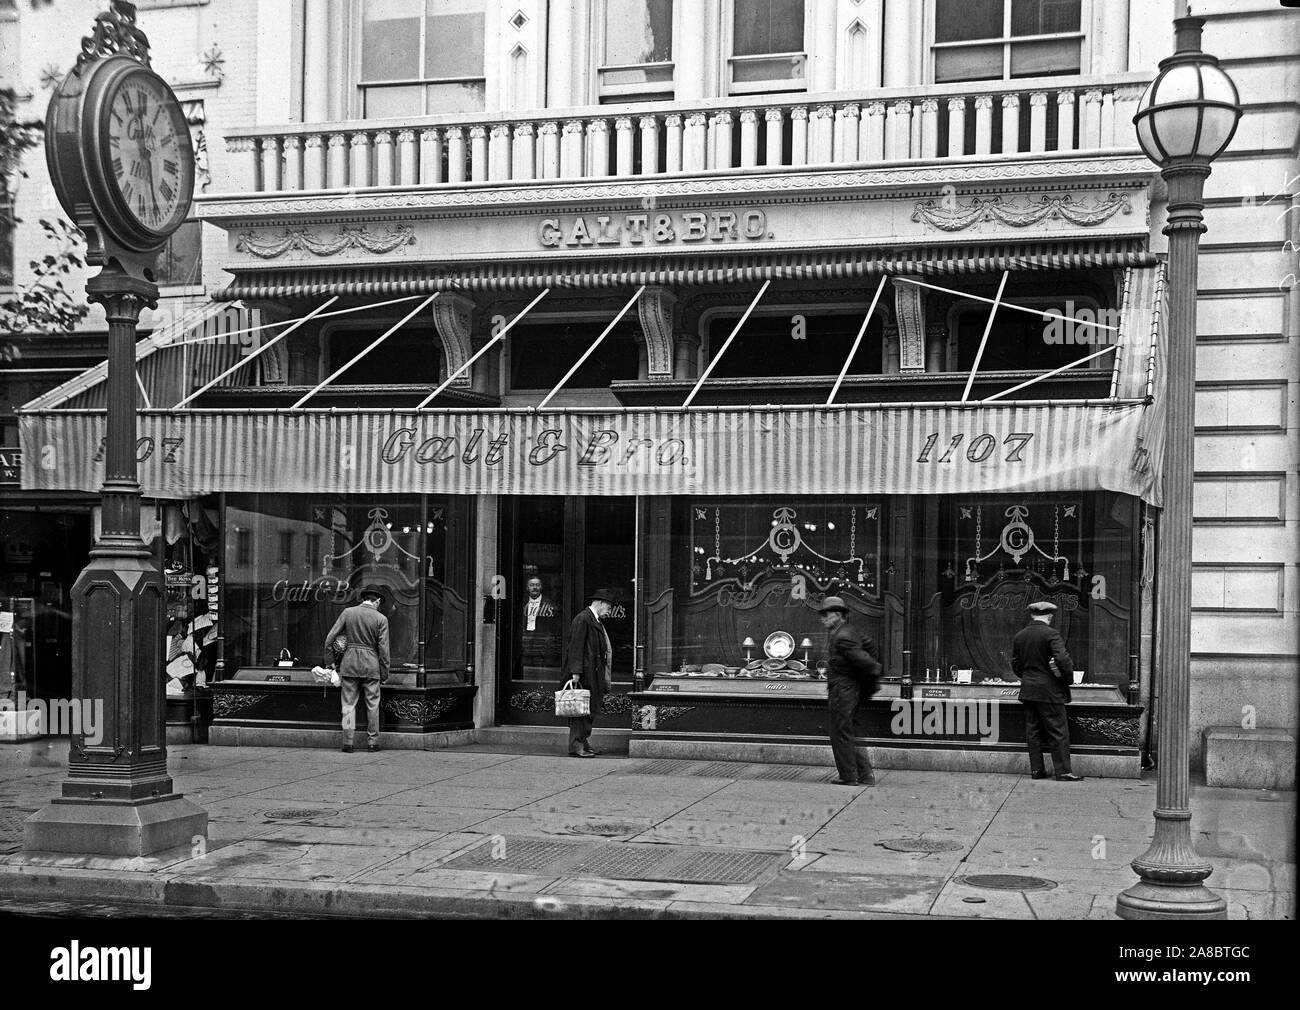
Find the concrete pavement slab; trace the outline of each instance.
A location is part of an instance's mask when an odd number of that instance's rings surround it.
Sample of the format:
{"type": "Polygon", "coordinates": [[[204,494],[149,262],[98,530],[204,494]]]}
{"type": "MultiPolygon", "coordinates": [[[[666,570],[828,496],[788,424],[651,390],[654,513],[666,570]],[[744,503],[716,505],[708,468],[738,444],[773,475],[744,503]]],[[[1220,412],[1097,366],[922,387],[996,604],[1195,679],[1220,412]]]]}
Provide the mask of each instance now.
{"type": "Polygon", "coordinates": [[[776,879],[760,886],[744,903],[807,908],[822,908],[838,910],[928,913],[946,881],[940,877],[919,877],[911,875],[867,874],[832,874],[780,873],[776,879]]]}
{"type": "Polygon", "coordinates": [[[347,801],[353,804],[386,798],[403,792],[411,788],[408,784],[385,782],[340,782],[328,779],[300,780],[242,794],[243,798],[259,801],[291,802],[309,805],[347,801]]]}
{"type": "Polygon", "coordinates": [[[741,904],[754,893],[758,885],[714,885],[661,881],[619,880],[570,877],[557,879],[540,893],[562,897],[593,897],[616,899],[714,902],[732,905],[741,904]]]}
{"type": "Polygon", "coordinates": [[[388,826],[399,829],[424,830],[435,832],[461,831],[501,812],[493,808],[464,808],[367,803],[324,817],[309,818],[303,822],[324,827],[373,825],[388,826]]]}

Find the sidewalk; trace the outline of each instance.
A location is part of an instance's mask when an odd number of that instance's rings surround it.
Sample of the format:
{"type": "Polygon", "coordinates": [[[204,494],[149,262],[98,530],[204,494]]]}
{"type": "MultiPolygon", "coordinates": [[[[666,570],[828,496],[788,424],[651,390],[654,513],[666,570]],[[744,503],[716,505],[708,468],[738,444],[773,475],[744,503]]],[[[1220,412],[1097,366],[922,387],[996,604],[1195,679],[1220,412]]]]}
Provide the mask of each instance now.
{"type": "MultiPolygon", "coordinates": [[[[67,768],[63,740],[0,747],[0,898],[357,916],[589,917],[781,917],[1114,919],[1115,896],[1137,879],[1127,863],[1148,847],[1156,789],[1153,775],[1143,780],[1032,781],[1023,776],[879,770],[874,789],[830,785],[831,769],[603,756],[585,761],[482,744],[450,750],[361,752],[185,745],[168,748],[175,788],[210,812],[207,846],[133,859],[21,853],[22,820],[56,795],[67,768]],[[977,874],[1041,878],[1041,889],[1021,889],[1033,881],[1007,880],[1016,890],[994,889],[963,882],[977,874]]],[[[1215,866],[1209,885],[1227,899],[1231,919],[1295,919],[1295,794],[1194,787],[1191,801],[1197,850],[1215,866]]]]}

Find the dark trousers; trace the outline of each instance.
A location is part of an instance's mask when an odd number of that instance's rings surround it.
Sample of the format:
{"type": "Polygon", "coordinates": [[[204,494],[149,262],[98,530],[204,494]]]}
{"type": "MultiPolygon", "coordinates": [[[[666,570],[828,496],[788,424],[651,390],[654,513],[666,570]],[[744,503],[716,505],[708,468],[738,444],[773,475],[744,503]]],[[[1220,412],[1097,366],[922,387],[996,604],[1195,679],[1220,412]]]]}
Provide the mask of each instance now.
{"type": "Polygon", "coordinates": [[[1054,775],[1071,773],[1066,705],[1058,703],[1027,701],[1022,703],[1025,709],[1027,743],[1031,768],[1031,772],[1045,772],[1043,756],[1044,742],[1048,744],[1052,755],[1054,775]]]}
{"type": "Polygon", "coordinates": [[[872,769],[865,748],[856,748],[854,737],[854,717],[861,700],[861,685],[851,678],[832,674],[828,681],[829,736],[836,766],[841,779],[847,781],[864,781],[872,776],[872,769]]]}
{"type": "Polygon", "coordinates": [[[586,716],[569,718],[569,740],[568,749],[571,754],[590,749],[590,737],[594,724],[594,716],[586,716]]]}

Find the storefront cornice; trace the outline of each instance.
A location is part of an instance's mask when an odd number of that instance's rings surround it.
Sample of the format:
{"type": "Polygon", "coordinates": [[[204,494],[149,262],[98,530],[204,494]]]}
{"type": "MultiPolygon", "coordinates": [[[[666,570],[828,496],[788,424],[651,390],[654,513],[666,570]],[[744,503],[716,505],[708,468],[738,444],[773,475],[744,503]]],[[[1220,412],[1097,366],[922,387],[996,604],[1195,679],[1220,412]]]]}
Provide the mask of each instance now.
{"type": "Polygon", "coordinates": [[[535,181],[528,183],[466,183],[452,185],[276,192],[252,196],[245,193],[200,195],[195,198],[197,216],[228,228],[315,222],[359,223],[425,215],[431,218],[482,217],[623,204],[639,208],[649,202],[675,208],[744,202],[765,205],[816,202],[933,198],[946,187],[955,187],[963,198],[1032,187],[1035,194],[1070,189],[1144,189],[1157,177],[1148,160],[1134,152],[1114,150],[1097,154],[1057,157],[1035,154],[935,160],[845,170],[841,167],[763,168],[603,181],[535,181]]]}

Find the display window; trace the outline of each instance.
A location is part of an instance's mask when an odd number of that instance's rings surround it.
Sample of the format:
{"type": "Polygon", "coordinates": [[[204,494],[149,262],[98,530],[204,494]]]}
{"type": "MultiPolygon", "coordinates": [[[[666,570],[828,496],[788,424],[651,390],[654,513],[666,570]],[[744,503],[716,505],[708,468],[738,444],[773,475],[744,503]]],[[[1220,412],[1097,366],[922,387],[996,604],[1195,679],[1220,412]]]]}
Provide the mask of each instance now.
{"type": "Polygon", "coordinates": [[[224,508],[226,555],[223,660],[227,678],[246,666],[311,666],[324,660],[325,635],[343,609],[357,603],[361,589],[373,584],[388,595],[382,610],[389,621],[392,672],[398,683],[432,672],[463,672],[468,662],[469,583],[472,564],[469,548],[470,500],[458,497],[418,497],[229,495],[224,508]]]}

